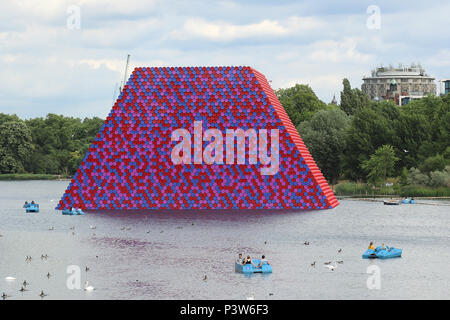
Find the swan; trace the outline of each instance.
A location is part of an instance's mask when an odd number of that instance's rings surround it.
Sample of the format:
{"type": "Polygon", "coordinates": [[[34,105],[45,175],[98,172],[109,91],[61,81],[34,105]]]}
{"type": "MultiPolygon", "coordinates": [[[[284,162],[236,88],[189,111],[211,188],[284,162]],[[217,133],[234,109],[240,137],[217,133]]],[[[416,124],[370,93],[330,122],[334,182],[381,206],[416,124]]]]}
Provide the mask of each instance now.
{"type": "Polygon", "coordinates": [[[11,281],[16,280],[16,278],[9,276],[4,278],[6,279],[4,280],[11,281]]]}
{"type": "Polygon", "coordinates": [[[335,265],[330,265],[332,264],[328,265],[323,266],[329,269],[329,270],[334,271],[334,269],[338,268],[337,267],[336,263],[335,265]]]}
{"type": "Polygon", "coordinates": [[[253,291],[250,296],[250,297],[245,298],[248,300],[255,300],[255,297],[253,291]]]}
{"type": "Polygon", "coordinates": [[[85,287],[84,290],[87,291],[91,291],[95,289],[93,286],[89,286],[88,283],[88,282],[86,279],[85,283],[85,287]]]}
{"type": "Polygon", "coordinates": [[[96,226],[90,225],[90,227],[89,225],[90,229],[96,229],[96,226]]]}

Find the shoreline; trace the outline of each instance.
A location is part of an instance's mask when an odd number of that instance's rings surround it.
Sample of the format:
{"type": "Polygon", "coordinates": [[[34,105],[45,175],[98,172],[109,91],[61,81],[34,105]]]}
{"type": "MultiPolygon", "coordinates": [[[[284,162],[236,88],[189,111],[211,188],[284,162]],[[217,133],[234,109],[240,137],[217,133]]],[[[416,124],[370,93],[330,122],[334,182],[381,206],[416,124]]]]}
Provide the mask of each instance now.
{"type": "Polygon", "coordinates": [[[57,175],[49,174],[32,174],[27,173],[23,174],[0,174],[0,181],[18,181],[37,180],[46,181],[50,180],[61,181],[69,181],[73,178],[70,176],[57,175]]]}

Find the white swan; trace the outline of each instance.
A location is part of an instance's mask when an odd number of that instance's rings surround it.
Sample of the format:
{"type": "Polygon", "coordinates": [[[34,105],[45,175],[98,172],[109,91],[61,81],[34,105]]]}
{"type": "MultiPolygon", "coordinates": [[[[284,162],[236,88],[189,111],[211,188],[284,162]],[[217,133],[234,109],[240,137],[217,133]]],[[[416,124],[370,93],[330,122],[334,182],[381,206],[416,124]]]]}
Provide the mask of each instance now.
{"type": "Polygon", "coordinates": [[[248,300],[255,300],[255,297],[253,291],[250,296],[250,297],[245,298],[248,300]]]}
{"type": "Polygon", "coordinates": [[[16,278],[8,276],[9,277],[5,277],[5,280],[10,281],[16,280],[16,278]]]}
{"type": "Polygon", "coordinates": [[[324,267],[328,268],[329,270],[333,271],[337,268],[337,264],[335,262],[335,265],[329,264],[331,265],[325,265],[324,267]]]}
{"type": "Polygon", "coordinates": [[[87,291],[93,291],[95,288],[93,286],[89,286],[88,283],[87,279],[85,282],[85,286],[84,290],[87,291]]]}

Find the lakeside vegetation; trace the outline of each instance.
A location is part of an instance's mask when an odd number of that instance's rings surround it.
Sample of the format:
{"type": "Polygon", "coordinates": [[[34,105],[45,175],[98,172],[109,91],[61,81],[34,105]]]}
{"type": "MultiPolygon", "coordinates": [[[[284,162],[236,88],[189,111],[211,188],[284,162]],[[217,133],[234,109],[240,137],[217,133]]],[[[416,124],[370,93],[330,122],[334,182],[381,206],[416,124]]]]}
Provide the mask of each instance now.
{"type": "MultiPolygon", "coordinates": [[[[351,87],[348,80],[344,78],[340,105],[327,104],[319,99],[308,85],[298,84],[290,88],[276,90],[277,96],[294,124],[319,167],[338,195],[393,194],[400,196],[449,196],[450,190],[450,94],[444,97],[430,96],[411,102],[404,106],[398,107],[391,101],[372,102],[361,90],[351,87]],[[389,187],[385,186],[388,180],[394,184],[389,187]]],[[[16,115],[0,114],[0,180],[50,179],[67,178],[74,174],[105,120],[96,117],[83,119],[53,114],[49,114],[45,117],[22,120],[16,115]]]]}
{"type": "Polygon", "coordinates": [[[4,181],[29,180],[58,180],[69,179],[70,177],[71,176],[66,176],[47,174],[39,174],[21,173],[23,174],[17,173],[13,173],[15,174],[0,174],[0,181],[4,181]]]}

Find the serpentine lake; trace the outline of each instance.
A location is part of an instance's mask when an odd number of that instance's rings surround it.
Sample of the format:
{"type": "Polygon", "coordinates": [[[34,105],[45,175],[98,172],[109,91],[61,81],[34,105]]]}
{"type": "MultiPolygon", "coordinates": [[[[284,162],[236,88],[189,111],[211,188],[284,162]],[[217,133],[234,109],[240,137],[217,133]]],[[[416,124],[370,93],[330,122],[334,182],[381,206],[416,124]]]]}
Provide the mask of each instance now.
{"type": "Polygon", "coordinates": [[[133,211],[89,212],[83,216],[64,216],[54,208],[68,185],[69,181],[0,181],[0,293],[5,292],[9,299],[40,299],[41,289],[48,295],[42,299],[244,299],[253,293],[256,299],[450,299],[450,274],[448,265],[450,261],[450,202],[424,201],[411,205],[385,206],[380,202],[342,200],[336,209],[313,211],[238,211],[133,211]],[[273,268],[273,274],[245,276],[234,271],[234,260],[240,252],[255,258],[265,254],[273,268]],[[370,241],[403,249],[402,258],[382,260],[367,260],[360,258],[370,241]],[[22,206],[25,200],[36,200],[40,205],[40,213],[26,213],[22,206]],[[324,262],[339,261],[334,271],[325,267],[324,262]],[[95,289],[91,291],[83,290],[86,279],[95,289]],[[20,292],[24,279],[29,284],[20,292]],[[17,280],[5,280],[10,276],[17,280]]]}

